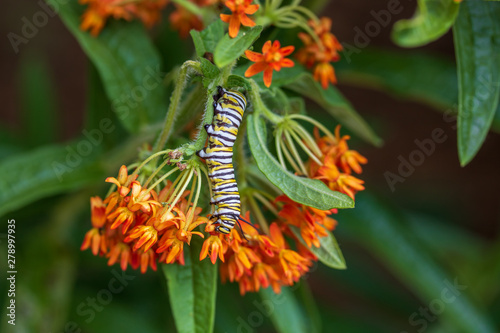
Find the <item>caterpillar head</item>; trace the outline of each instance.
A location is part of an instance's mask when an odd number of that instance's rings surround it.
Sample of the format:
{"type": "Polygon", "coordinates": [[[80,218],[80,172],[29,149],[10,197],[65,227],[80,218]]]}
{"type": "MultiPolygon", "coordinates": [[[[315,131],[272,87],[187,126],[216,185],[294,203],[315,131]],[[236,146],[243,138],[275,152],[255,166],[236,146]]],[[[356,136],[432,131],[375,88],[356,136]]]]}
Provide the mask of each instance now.
{"type": "Polygon", "coordinates": [[[214,108],[219,99],[223,97],[226,91],[223,87],[219,86],[217,86],[217,94],[215,94],[212,96],[214,100],[214,108]]]}

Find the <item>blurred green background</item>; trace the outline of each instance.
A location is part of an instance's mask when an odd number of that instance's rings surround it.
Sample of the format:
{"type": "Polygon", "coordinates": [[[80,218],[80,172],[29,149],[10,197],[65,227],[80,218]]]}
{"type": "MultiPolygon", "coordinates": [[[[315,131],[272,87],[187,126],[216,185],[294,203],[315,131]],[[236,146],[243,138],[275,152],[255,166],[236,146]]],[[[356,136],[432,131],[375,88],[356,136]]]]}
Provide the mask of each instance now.
{"type": "MultiPolygon", "coordinates": [[[[499,211],[500,160],[498,156],[500,136],[494,132],[490,133],[476,158],[463,169],[458,163],[456,130],[446,111],[456,109],[457,85],[451,32],[436,42],[416,49],[401,49],[390,41],[391,26],[395,21],[412,16],[416,5],[414,1],[404,1],[401,12],[357,53],[343,59],[336,66],[340,89],[385,142],[382,148],[375,148],[353,137],[350,146],[370,159],[362,174],[367,190],[356,195],[356,209],[339,212],[336,235],[349,267],[344,271],[333,270],[318,264],[297,287],[286,291],[270,316],[259,295],[240,296],[237,285],[227,284],[218,288],[215,332],[274,332],[272,321],[287,307],[300,307],[308,318],[306,331],[349,332],[497,332],[500,325],[500,243],[498,229],[499,211]],[[446,141],[435,144],[435,151],[392,189],[386,180],[387,171],[397,174],[402,158],[407,160],[418,148],[415,142],[431,138],[435,129],[441,129],[446,141]]],[[[153,139],[147,135],[131,140],[110,110],[109,103],[99,86],[99,77],[74,38],[57,17],[53,17],[15,53],[5,38],[0,58],[3,106],[0,110],[0,216],[0,296],[3,312],[0,332],[175,332],[162,274],[149,271],[144,275],[128,269],[124,278],[118,266],[108,267],[105,259],[79,250],[85,232],[90,228],[89,196],[106,194],[104,177],[115,174],[123,160],[133,158],[142,142],[153,139]],[[66,148],[94,128],[103,117],[109,117],[117,127],[83,160],[84,171],[55,184],[47,182],[54,168],[48,157],[66,152],[66,148]],[[16,220],[16,327],[9,326],[6,319],[7,293],[7,222],[11,218],[16,220]],[[109,284],[117,275],[123,279],[122,288],[109,284]],[[48,144],[58,144],[57,148],[39,148],[48,144]]],[[[360,1],[334,0],[322,12],[333,19],[333,31],[341,42],[353,44],[359,28],[374,20],[373,13],[386,8],[386,1],[360,1]]],[[[191,40],[182,41],[170,29],[166,18],[151,32],[164,61],[164,72],[192,56],[191,40]]],[[[1,13],[0,28],[4,37],[10,32],[20,33],[24,17],[32,17],[40,8],[37,2],[7,0],[8,10],[1,13]]],[[[329,122],[327,114],[312,112],[314,117],[329,122]]]]}

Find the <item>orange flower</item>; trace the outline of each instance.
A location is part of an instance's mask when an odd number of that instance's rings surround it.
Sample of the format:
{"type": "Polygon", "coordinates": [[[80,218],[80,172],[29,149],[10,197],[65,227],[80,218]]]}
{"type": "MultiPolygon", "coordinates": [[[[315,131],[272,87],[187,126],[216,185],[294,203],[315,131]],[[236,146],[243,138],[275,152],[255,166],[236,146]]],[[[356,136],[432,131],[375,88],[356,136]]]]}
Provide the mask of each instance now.
{"type": "Polygon", "coordinates": [[[345,193],[353,199],[356,192],[364,190],[366,188],[361,184],[364,184],[364,181],[352,176],[348,174],[341,174],[336,180],[335,182],[331,182],[330,188],[335,191],[340,191],[338,192],[345,193]]]}
{"type": "Polygon", "coordinates": [[[120,261],[120,266],[122,270],[126,270],[128,264],[131,263],[132,257],[132,252],[129,245],[126,244],[122,242],[119,242],[113,246],[107,256],[109,258],[108,262],[108,266],[110,266],[116,263],[116,262],[120,261]]]}
{"type": "Polygon", "coordinates": [[[100,232],[98,228],[92,228],[91,230],[86,233],[85,237],[80,249],[83,251],[91,247],[92,252],[95,256],[96,255],[98,254],[100,249],[103,252],[105,252],[105,244],[100,232]]]}
{"type": "Polygon", "coordinates": [[[169,19],[173,28],[179,31],[179,35],[183,38],[189,37],[189,32],[193,29],[199,31],[203,30],[203,23],[200,18],[183,7],[176,4],[176,10],[170,14],[169,19]]]}
{"type": "Polygon", "coordinates": [[[158,234],[156,230],[153,226],[141,225],[133,228],[125,239],[124,241],[128,243],[135,239],[139,238],[138,239],[133,248],[134,252],[135,251],[140,248],[144,245],[144,251],[148,251],[157,241],[158,237],[158,234]]]}
{"type": "Polygon", "coordinates": [[[332,65],[328,62],[320,62],[322,63],[317,64],[314,69],[314,79],[319,82],[320,82],[323,88],[324,89],[328,88],[329,82],[336,85],[337,81],[334,69],[332,65]]]}
{"type": "Polygon", "coordinates": [[[358,191],[364,190],[363,181],[355,177],[351,176],[351,172],[362,173],[362,168],[360,164],[367,164],[367,159],[356,151],[349,149],[347,142],[350,138],[348,135],[340,136],[340,124],[335,129],[335,137],[327,136],[320,138],[317,129],[314,133],[318,147],[324,155],[322,165],[318,165],[312,160],[309,161],[309,177],[322,180],[329,188],[335,191],[339,191],[348,195],[354,199],[354,195],[358,191]]]}
{"type": "Polygon", "coordinates": [[[88,6],[82,17],[82,22],[80,26],[81,30],[85,31],[89,30],[93,36],[97,36],[104,26],[108,18],[112,17],[115,19],[123,19],[129,21],[135,17],[140,19],[147,27],[151,27],[160,17],[160,10],[166,6],[168,0],[140,0],[134,1],[112,0],[80,0],[80,4],[88,4],[88,6]]]}
{"type": "Polygon", "coordinates": [[[313,245],[316,247],[320,247],[319,238],[327,236],[326,230],[333,230],[338,222],[328,216],[337,210],[331,210],[323,211],[310,207],[296,203],[284,195],[276,197],[276,202],[283,202],[284,204],[283,208],[279,211],[279,215],[287,225],[292,225],[299,228],[303,239],[309,248],[313,245]]]}
{"type": "Polygon", "coordinates": [[[317,21],[312,20],[308,22],[316,35],[317,39],[312,38],[309,34],[302,33],[297,34],[304,44],[304,47],[297,52],[297,58],[299,62],[310,68],[314,66],[314,79],[320,83],[325,90],[329,83],[335,84],[337,82],[334,69],[331,63],[339,60],[340,56],[338,52],[344,49],[335,36],[330,32],[331,26],[331,19],[324,17],[317,21]]]}
{"type": "Polygon", "coordinates": [[[206,258],[209,253],[211,254],[209,256],[212,263],[215,264],[218,255],[220,260],[224,263],[224,253],[225,247],[222,242],[223,235],[219,234],[220,235],[213,235],[206,239],[204,243],[200,252],[200,261],[206,258]]]}
{"type": "Polygon", "coordinates": [[[100,228],[103,227],[106,222],[106,216],[105,212],[106,210],[106,206],[101,198],[97,196],[90,198],[91,206],[91,221],[92,225],[96,228],[100,228]]]}
{"type": "Polygon", "coordinates": [[[149,251],[134,252],[132,265],[134,269],[137,269],[139,266],[142,274],[143,274],[147,271],[147,267],[149,266],[155,271],[157,270],[157,266],[156,259],[157,261],[157,256],[154,251],[150,249],[149,251]]]}
{"type": "Polygon", "coordinates": [[[303,257],[295,251],[290,249],[286,248],[286,243],[280,228],[277,223],[272,223],[270,227],[271,238],[272,238],[279,248],[279,260],[284,274],[285,275],[281,277],[291,285],[294,281],[298,281],[301,275],[302,275],[309,270],[308,266],[312,264],[307,259],[303,257]]]}
{"type": "Polygon", "coordinates": [[[220,14],[220,17],[223,22],[229,23],[229,37],[235,38],[238,34],[241,25],[251,27],[255,26],[255,22],[254,22],[247,16],[255,13],[258,9],[259,5],[255,4],[251,4],[253,0],[227,0],[224,5],[231,10],[232,14],[230,15],[224,14],[220,14]]]}
{"type": "Polygon", "coordinates": [[[281,48],[280,42],[277,40],[273,43],[267,40],[262,49],[262,54],[248,50],[244,52],[248,59],[255,63],[248,68],[245,73],[245,77],[250,77],[260,72],[264,71],[264,83],[267,87],[271,86],[273,70],[280,71],[282,67],[293,67],[295,63],[291,60],[286,58],[285,57],[293,52],[295,46],[288,46],[281,48]]]}

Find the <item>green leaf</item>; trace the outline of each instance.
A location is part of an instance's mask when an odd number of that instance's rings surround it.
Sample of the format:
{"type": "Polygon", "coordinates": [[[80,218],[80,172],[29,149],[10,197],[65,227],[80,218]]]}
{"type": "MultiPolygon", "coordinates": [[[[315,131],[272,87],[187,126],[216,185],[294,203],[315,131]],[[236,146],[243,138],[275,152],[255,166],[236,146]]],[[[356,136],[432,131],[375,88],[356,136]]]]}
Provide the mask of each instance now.
{"type": "Polygon", "coordinates": [[[192,37],[195,48],[196,53],[200,58],[204,56],[204,55],[207,51],[202,38],[200,32],[193,29],[193,30],[190,31],[191,38],[192,37]]]}
{"type": "Polygon", "coordinates": [[[200,262],[199,257],[203,241],[200,237],[194,236],[190,246],[184,245],[184,251],[185,265],[173,264],[166,264],[162,265],[163,272],[167,280],[168,291],[171,305],[177,329],[181,333],[192,333],[196,332],[205,333],[211,333],[213,330],[215,314],[215,304],[217,284],[217,265],[213,265],[208,258],[200,262]]]}
{"type": "Polygon", "coordinates": [[[62,146],[57,145],[47,146],[11,157],[0,163],[0,216],[46,196],[80,188],[91,183],[104,180],[105,172],[101,165],[95,162],[96,155],[84,156],[78,153],[78,144],[62,146]]]}
{"type": "Polygon", "coordinates": [[[249,29],[241,29],[240,33],[234,38],[230,38],[228,34],[225,35],[216,46],[214,54],[214,60],[216,65],[220,68],[224,67],[228,65],[241,56],[254,42],[260,35],[262,31],[263,27],[261,26],[255,26],[249,29]]]}
{"type": "Polygon", "coordinates": [[[313,245],[309,248],[304,240],[301,235],[300,231],[297,227],[289,226],[294,234],[304,246],[306,246],[312,253],[316,255],[321,262],[327,266],[337,269],[345,269],[347,268],[344,257],[336,240],[332,233],[328,231],[328,236],[319,238],[320,243],[320,247],[318,248],[313,245]]]}
{"type": "Polygon", "coordinates": [[[263,302],[263,309],[265,308],[273,323],[277,332],[284,333],[295,333],[310,332],[307,322],[299,303],[291,288],[283,287],[280,294],[275,294],[272,288],[260,289],[259,293],[263,302]]]}
{"type": "Polygon", "coordinates": [[[243,87],[246,91],[250,91],[251,90],[251,86],[247,79],[241,76],[237,75],[231,74],[228,78],[226,83],[228,87],[232,88],[237,87],[243,87]]]}
{"type": "Polygon", "coordinates": [[[211,81],[219,75],[220,71],[218,67],[217,67],[207,59],[203,58],[200,58],[201,68],[204,78],[208,79],[211,81]]]}
{"type": "Polygon", "coordinates": [[[202,31],[200,32],[193,30],[190,31],[195,46],[196,52],[199,57],[204,57],[205,52],[214,53],[216,46],[219,42],[224,36],[224,25],[221,20],[217,20],[212,23],[202,31]]]}
{"type": "Polygon", "coordinates": [[[402,215],[397,211],[396,207],[383,203],[379,195],[375,196],[365,191],[356,197],[357,211],[347,211],[342,214],[343,225],[337,232],[346,234],[364,246],[374,256],[380,260],[411,290],[417,295],[424,304],[429,304],[433,301],[440,298],[444,289],[451,290],[447,293],[456,296],[452,301],[446,302],[446,310],[440,314],[440,318],[452,327],[454,332],[466,332],[491,333],[496,332],[490,319],[470,301],[468,288],[473,288],[460,276],[450,275],[439,266],[425,249],[416,240],[414,234],[406,228],[407,223],[402,215]],[[452,287],[456,281],[459,287],[452,287]]]}
{"type": "Polygon", "coordinates": [[[20,94],[20,100],[23,122],[25,125],[23,132],[22,138],[26,146],[31,148],[55,142],[58,125],[57,111],[54,88],[54,85],[46,62],[39,58],[32,56],[22,57],[20,72],[20,84],[19,88],[20,94]]]}
{"type": "Polygon", "coordinates": [[[167,98],[162,83],[163,75],[160,71],[160,57],[145,29],[141,23],[109,20],[103,30],[98,37],[93,37],[88,33],[80,30],[80,16],[82,7],[78,5],[77,1],[72,1],[62,4],[55,0],[48,0],[49,4],[56,8],[62,20],[78,41],[84,51],[97,68],[104,84],[105,89],[114,109],[125,128],[131,132],[136,133],[151,123],[162,119],[167,108],[167,98]]]}
{"type": "Polygon", "coordinates": [[[392,39],[399,45],[405,47],[415,47],[427,44],[439,38],[447,32],[452,26],[457,16],[459,9],[459,4],[451,0],[419,0],[416,12],[413,18],[401,20],[395,23],[392,32],[392,39]]]}
{"type": "Polygon", "coordinates": [[[309,98],[314,101],[333,116],[341,123],[363,139],[377,146],[381,145],[382,141],[373,131],[370,127],[354,109],[352,106],[335,87],[331,86],[324,90],[319,83],[315,81],[311,74],[305,73],[301,75],[292,83],[285,85],[285,87],[309,98]]]}
{"type": "Polygon", "coordinates": [[[248,139],[250,148],[257,165],[262,172],[269,180],[273,184],[283,191],[290,199],[299,203],[322,210],[326,210],[334,208],[350,208],[354,207],[354,201],[348,196],[339,192],[331,191],[322,181],[297,176],[282,168],[278,161],[274,158],[266,147],[267,141],[264,121],[255,115],[248,115],[248,139]]]}
{"type": "Polygon", "coordinates": [[[462,6],[460,13],[454,28],[454,38],[458,70],[459,90],[458,137],[458,149],[460,162],[462,166],[470,162],[477,153],[484,141],[490,127],[499,103],[500,93],[500,25],[500,5],[492,2],[474,1],[465,1],[462,6]]]}
{"type": "Polygon", "coordinates": [[[309,328],[308,332],[314,333],[317,332],[322,332],[322,322],[320,312],[317,304],[316,303],[315,299],[310,287],[307,282],[305,278],[296,284],[297,286],[295,293],[298,294],[300,304],[304,310],[306,320],[309,328]]]}

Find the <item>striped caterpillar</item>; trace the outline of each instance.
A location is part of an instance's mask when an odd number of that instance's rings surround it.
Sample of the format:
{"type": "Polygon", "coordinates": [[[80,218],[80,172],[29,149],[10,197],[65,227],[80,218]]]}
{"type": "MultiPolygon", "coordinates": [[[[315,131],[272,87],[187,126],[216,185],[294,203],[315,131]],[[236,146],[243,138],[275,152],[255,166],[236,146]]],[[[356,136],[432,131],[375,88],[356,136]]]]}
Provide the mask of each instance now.
{"type": "Polygon", "coordinates": [[[211,218],[216,219],[216,225],[215,230],[223,234],[228,234],[234,226],[240,220],[244,221],[240,216],[241,210],[240,197],[237,184],[235,178],[234,169],[232,161],[233,153],[233,148],[246,106],[246,98],[240,92],[227,90],[219,86],[217,94],[213,96],[214,102],[214,115],[212,123],[204,126],[209,138],[208,146],[197,152],[198,156],[206,160],[209,177],[211,181],[212,192],[211,204],[218,206],[211,218]]]}

